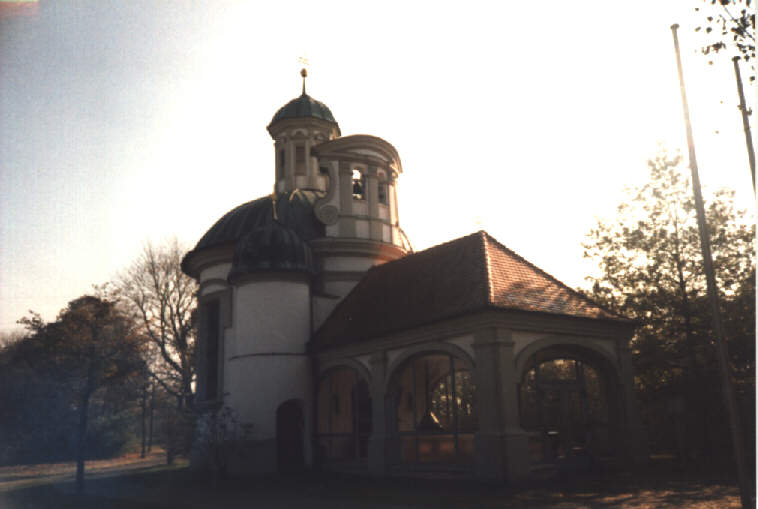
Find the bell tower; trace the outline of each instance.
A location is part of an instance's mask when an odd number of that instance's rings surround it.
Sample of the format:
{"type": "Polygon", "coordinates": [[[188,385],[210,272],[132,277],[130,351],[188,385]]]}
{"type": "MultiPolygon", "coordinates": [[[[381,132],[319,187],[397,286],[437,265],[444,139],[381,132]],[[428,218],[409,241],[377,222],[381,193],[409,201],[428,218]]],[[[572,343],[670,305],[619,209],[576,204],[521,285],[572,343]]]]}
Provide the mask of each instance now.
{"type": "Polygon", "coordinates": [[[320,167],[312,151],[314,146],[339,137],[341,133],[338,124],[327,106],[307,95],[305,84],[307,73],[306,69],[301,69],[302,82],[302,94],[289,102],[277,111],[267,128],[274,141],[275,163],[275,193],[291,192],[296,189],[306,189],[326,191],[328,186],[328,176],[326,170],[320,167]]]}

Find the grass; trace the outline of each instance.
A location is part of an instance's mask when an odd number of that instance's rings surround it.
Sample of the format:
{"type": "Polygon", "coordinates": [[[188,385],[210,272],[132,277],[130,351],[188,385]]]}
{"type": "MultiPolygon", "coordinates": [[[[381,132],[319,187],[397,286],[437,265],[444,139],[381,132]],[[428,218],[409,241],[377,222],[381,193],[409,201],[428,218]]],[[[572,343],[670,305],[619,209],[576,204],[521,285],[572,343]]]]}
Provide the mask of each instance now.
{"type": "Polygon", "coordinates": [[[723,508],[740,507],[737,487],[727,477],[712,474],[676,473],[665,463],[655,463],[644,472],[587,475],[540,480],[513,486],[467,481],[398,478],[378,479],[332,474],[313,474],[296,477],[264,477],[221,481],[215,485],[206,478],[186,468],[186,463],[171,467],[163,466],[160,455],[144,460],[128,457],[101,463],[93,462],[84,495],[78,497],[74,492],[72,463],[51,466],[7,467],[0,469],[0,507],[10,509],[87,508],[225,508],[319,508],[346,507],[389,508],[412,507],[458,508],[539,507],[579,508],[585,507],[657,508],[666,507],[723,508]]]}

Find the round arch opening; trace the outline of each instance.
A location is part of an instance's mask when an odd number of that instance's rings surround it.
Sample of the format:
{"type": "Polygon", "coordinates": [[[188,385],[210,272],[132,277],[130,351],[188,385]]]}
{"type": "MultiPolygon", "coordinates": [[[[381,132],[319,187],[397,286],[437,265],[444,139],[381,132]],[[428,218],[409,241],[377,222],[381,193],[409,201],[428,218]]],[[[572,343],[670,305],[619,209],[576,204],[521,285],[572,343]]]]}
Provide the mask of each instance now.
{"type": "Polygon", "coordinates": [[[532,463],[549,463],[566,461],[570,458],[583,457],[590,463],[597,460],[615,456],[614,444],[619,439],[619,411],[617,386],[614,382],[616,374],[609,362],[596,353],[572,346],[550,346],[533,354],[525,364],[519,384],[519,412],[521,428],[530,433],[530,450],[532,463]]]}
{"type": "Polygon", "coordinates": [[[458,464],[466,465],[473,463],[474,435],[477,428],[476,413],[476,389],[469,364],[448,352],[429,352],[415,355],[398,366],[393,374],[388,388],[386,404],[387,428],[396,439],[395,463],[435,465],[458,464]]]}
{"type": "Polygon", "coordinates": [[[372,428],[372,403],[367,381],[353,368],[343,366],[330,369],[319,381],[317,407],[318,418],[317,427],[317,439],[319,459],[326,463],[333,463],[363,460],[367,457],[368,443],[372,428]]]}

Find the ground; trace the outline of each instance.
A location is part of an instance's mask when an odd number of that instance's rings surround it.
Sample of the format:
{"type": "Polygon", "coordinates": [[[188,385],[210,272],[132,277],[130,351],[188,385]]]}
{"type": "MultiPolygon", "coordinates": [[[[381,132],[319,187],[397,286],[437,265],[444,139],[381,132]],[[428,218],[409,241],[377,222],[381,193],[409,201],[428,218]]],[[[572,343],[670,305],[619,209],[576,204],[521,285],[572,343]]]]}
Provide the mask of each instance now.
{"type": "Polygon", "coordinates": [[[657,508],[667,507],[718,508],[739,507],[738,489],[724,476],[676,472],[666,463],[654,464],[643,472],[560,476],[511,487],[470,481],[430,479],[389,479],[379,480],[332,474],[315,474],[286,478],[271,477],[248,480],[225,480],[214,483],[190,471],[184,460],[171,467],[164,465],[164,455],[156,453],[144,459],[131,455],[113,460],[87,462],[88,476],[85,496],[74,495],[74,463],[62,464],[0,467],[0,507],[5,509],[92,508],[117,509],[138,507],[151,509],[188,508],[343,508],[363,508],[386,509],[437,507],[449,508],[552,507],[568,509],[590,507],[657,508]]]}

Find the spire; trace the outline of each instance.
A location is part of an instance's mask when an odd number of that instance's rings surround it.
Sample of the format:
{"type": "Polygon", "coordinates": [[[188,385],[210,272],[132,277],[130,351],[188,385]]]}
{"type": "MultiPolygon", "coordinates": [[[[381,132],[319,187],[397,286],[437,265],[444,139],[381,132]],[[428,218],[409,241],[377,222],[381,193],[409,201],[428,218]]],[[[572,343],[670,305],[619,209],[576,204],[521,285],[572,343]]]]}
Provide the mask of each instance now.
{"type": "Polygon", "coordinates": [[[300,72],[300,76],[301,75],[303,80],[302,89],[302,95],[306,95],[305,80],[308,74],[306,69],[304,68],[302,68],[300,72]]]}

